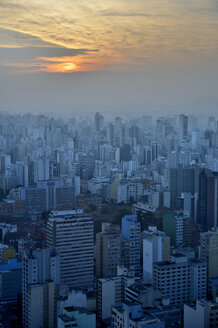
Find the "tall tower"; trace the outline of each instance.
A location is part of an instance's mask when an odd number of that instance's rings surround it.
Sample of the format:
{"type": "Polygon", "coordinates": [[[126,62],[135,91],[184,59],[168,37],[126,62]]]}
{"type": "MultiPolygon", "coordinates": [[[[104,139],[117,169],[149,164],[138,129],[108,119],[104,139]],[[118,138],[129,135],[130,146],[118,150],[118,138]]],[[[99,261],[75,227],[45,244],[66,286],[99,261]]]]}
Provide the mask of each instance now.
{"type": "Polygon", "coordinates": [[[156,227],[149,227],[149,230],[147,230],[142,232],[143,248],[143,279],[144,283],[148,283],[149,284],[153,282],[153,263],[156,262],[164,261],[168,261],[170,256],[170,237],[166,236],[164,232],[158,231],[156,227]]]}
{"type": "Polygon", "coordinates": [[[60,284],[60,259],[55,249],[51,248],[45,249],[37,249],[32,252],[30,251],[24,251],[22,258],[22,299],[23,305],[22,309],[23,313],[23,326],[26,328],[48,327],[50,328],[54,327],[55,319],[55,305],[56,307],[55,298],[55,285],[60,284]]]}
{"type": "Polygon", "coordinates": [[[69,286],[67,287],[84,287],[92,285],[94,278],[94,247],[93,224],[93,219],[89,214],[84,214],[82,210],[71,210],[67,211],[53,211],[50,215],[47,225],[47,245],[56,247],[60,255],[60,269],[61,283],[69,286]]]}
{"type": "Polygon", "coordinates": [[[188,135],[188,116],[184,115],[185,114],[180,114],[179,119],[179,128],[180,140],[186,139],[188,135]]]}
{"type": "Polygon", "coordinates": [[[104,121],[104,117],[98,112],[96,112],[95,117],[95,129],[99,132],[102,127],[103,127],[104,121]]]}
{"type": "Polygon", "coordinates": [[[102,223],[102,232],[96,234],[96,277],[113,277],[117,275],[117,266],[120,265],[121,257],[121,238],[120,227],[118,226],[107,223],[102,223]]]}
{"type": "Polygon", "coordinates": [[[201,233],[200,240],[200,260],[207,262],[208,278],[213,278],[218,277],[218,229],[213,229],[207,232],[201,233]]]}
{"type": "Polygon", "coordinates": [[[128,241],[129,243],[129,250],[128,254],[129,256],[128,263],[129,261],[129,267],[135,271],[135,275],[138,276],[140,275],[140,241],[141,225],[139,221],[138,223],[137,216],[135,215],[127,215],[122,218],[122,237],[123,239],[128,241]]]}
{"type": "Polygon", "coordinates": [[[216,227],[217,225],[218,198],[218,193],[217,195],[218,188],[217,181],[218,179],[217,172],[213,172],[210,170],[206,168],[204,168],[199,175],[199,187],[198,210],[198,218],[197,220],[199,224],[200,224],[203,231],[207,231],[211,229],[212,227],[216,227]]]}

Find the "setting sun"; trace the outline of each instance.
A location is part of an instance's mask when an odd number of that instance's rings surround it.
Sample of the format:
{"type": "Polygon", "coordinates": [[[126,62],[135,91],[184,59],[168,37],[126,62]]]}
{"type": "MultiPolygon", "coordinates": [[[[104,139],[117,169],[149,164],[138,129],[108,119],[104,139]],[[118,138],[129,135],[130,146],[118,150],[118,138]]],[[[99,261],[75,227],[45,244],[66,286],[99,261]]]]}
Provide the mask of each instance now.
{"type": "Polygon", "coordinates": [[[64,63],[61,65],[63,69],[63,72],[70,72],[74,71],[78,69],[78,66],[76,64],[72,63],[64,63]]]}

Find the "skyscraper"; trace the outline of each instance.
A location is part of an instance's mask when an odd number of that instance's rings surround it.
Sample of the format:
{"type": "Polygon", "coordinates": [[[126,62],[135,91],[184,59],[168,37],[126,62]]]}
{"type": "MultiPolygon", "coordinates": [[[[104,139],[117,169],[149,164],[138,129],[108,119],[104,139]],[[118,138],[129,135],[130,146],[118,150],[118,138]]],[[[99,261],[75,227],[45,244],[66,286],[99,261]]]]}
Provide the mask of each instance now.
{"type": "Polygon", "coordinates": [[[200,240],[200,260],[207,262],[208,278],[213,278],[218,277],[218,229],[213,229],[207,232],[201,233],[200,240]]]}
{"type": "Polygon", "coordinates": [[[141,225],[139,221],[138,223],[137,216],[135,215],[127,215],[122,218],[122,237],[123,239],[128,241],[129,243],[129,250],[128,254],[129,258],[129,267],[135,271],[135,275],[138,276],[140,275],[140,239],[141,225]]]}
{"type": "Polygon", "coordinates": [[[73,210],[69,211],[53,211],[50,215],[47,225],[47,245],[56,247],[60,255],[60,267],[61,283],[69,286],[67,287],[83,287],[91,285],[94,280],[94,247],[93,224],[93,219],[89,214],[84,214],[82,210],[73,210]]]}
{"type": "Polygon", "coordinates": [[[190,303],[198,299],[202,299],[206,297],[206,263],[193,259],[189,260],[187,257],[180,254],[176,254],[173,256],[171,256],[171,261],[167,261],[159,262],[154,263],[154,282],[156,287],[160,289],[163,298],[168,298],[171,304],[180,305],[178,304],[190,303]]]}
{"type": "Polygon", "coordinates": [[[60,259],[55,249],[51,248],[45,249],[37,249],[33,251],[24,251],[22,259],[22,293],[23,297],[22,301],[23,305],[23,324],[25,328],[49,327],[50,328],[54,327],[55,317],[55,283],[57,286],[60,282],[60,259]]]}
{"type": "Polygon", "coordinates": [[[99,132],[102,127],[103,127],[104,121],[104,117],[98,112],[96,112],[95,117],[95,129],[99,132]]]}
{"type": "Polygon", "coordinates": [[[96,277],[112,277],[117,275],[117,267],[120,263],[121,259],[121,238],[120,227],[118,226],[107,223],[102,223],[102,232],[96,234],[96,277]]]}
{"type": "Polygon", "coordinates": [[[163,261],[167,261],[169,260],[170,252],[170,237],[166,236],[164,232],[158,231],[156,227],[149,227],[149,230],[144,231],[142,232],[143,250],[143,279],[144,283],[152,283],[153,281],[153,263],[156,262],[163,261]]]}
{"type": "Polygon", "coordinates": [[[188,116],[183,114],[180,114],[179,119],[179,128],[180,140],[182,140],[186,138],[187,138],[188,134],[188,116]]]}
{"type": "Polygon", "coordinates": [[[198,210],[198,215],[197,220],[201,227],[203,231],[209,231],[212,227],[216,227],[217,225],[218,198],[218,177],[217,172],[213,172],[205,167],[199,175],[199,187],[198,210]]]}

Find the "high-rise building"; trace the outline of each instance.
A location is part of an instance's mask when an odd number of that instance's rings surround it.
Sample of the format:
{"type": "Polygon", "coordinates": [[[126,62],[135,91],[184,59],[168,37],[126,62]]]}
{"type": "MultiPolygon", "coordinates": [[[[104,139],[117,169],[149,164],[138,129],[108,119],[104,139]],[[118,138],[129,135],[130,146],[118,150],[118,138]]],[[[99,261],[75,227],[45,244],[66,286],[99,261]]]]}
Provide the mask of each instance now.
{"type": "Polygon", "coordinates": [[[185,256],[180,254],[176,254],[171,257],[171,261],[167,261],[154,263],[154,283],[157,288],[159,288],[162,293],[162,298],[169,299],[171,304],[180,305],[186,303],[190,303],[199,299],[204,299],[206,296],[207,281],[206,262],[202,262],[195,259],[190,260],[185,256]]]}
{"type": "Polygon", "coordinates": [[[33,251],[24,251],[22,258],[22,296],[23,326],[26,328],[50,327],[50,328],[54,327],[55,317],[55,285],[60,285],[60,260],[59,256],[54,248],[48,248],[46,249],[37,249],[33,251]]]}
{"type": "Polygon", "coordinates": [[[96,298],[97,303],[96,307],[97,311],[97,317],[99,321],[106,320],[111,317],[111,307],[116,304],[119,304],[124,301],[126,288],[134,284],[135,278],[134,271],[129,270],[121,266],[118,266],[117,271],[117,276],[109,278],[102,278],[97,280],[97,300],[96,298]]]}
{"type": "Polygon", "coordinates": [[[188,116],[183,114],[180,114],[179,119],[179,130],[180,140],[182,140],[186,138],[187,138],[188,134],[188,116]]]}
{"type": "Polygon", "coordinates": [[[35,182],[34,168],[34,164],[33,162],[29,162],[24,165],[24,186],[27,187],[33,187],[35,182]]]}
{"type": "Polygon", "coordinates": [[[51,328],[55,327],[56,317],[56,300],[55,298],[56,294],[56,290],[55,285],[53,281],[47,281],[41,284],[35,283],[37,284],[31,284],[27,285],[26,292],[26,301],[27,299],[25,310],[25,318],[24,327],[27,328],[40,328],[38,327],[47,328],[51,328]]]}
{"type": "Polygon", "coordinates": [[[104,278],[108,277],[112,277],[117,275],[117,267],[121,262],[121,236],[120,227],[118,226],[107,223],[102,223],[102,232],[96,234],[96,276],[104,278]]]}
{"type": "Polygon", "coordinates": [[[1,264],[0,265],[0,299],[4,299],[5,300],[9,299],[11,300],[15,299],[16,300],[19,293],[21,294],[22,290],[22,263],[18,262],[16,258],[12,258],[14,259],[8,259],[8,261],[1,264]]]}
{"type": "Polygon", "coordinates": [[[198,209],[198,216],[197,220],[201,227],[203,231],[209,231],[212,227],[216,227],[217,225],[218,200],[218,173],[210,170],[206,168],[204,168],[199,175],[199,186],[198,209]]]}
{"type": "Polygon", "coordinates": [[[218,277],[218,229],[213,229],[207,232],[201,233],[200,240],[200,250],[199,254],[200,260],[205,261],[207,262],[208,278],[213,278],[218,277]]]}
{"type": "Polygon", "coordinates": [[[106,133],[107,131],[107,143],[112,146],[116,145],[115,144],[115,127],[113,123],[111,121],[109,124],[108,122],[106,133]]]}
{"type": "Polygon", "coordinates": [[[129,268],[131,268],[135,271],[135,275],[138,276],[140,275],[140,239],[141,225],[139,221],[138,223],[137,216],[135,215],[127,215],[122,218],[122,238],[128,241],[129,243],[129,250],[128,254],[129,258],[129,268]]]}
{"type": "Polygon", "coordinates": [[[199,171],[198,167],[193,167],[191,166],[185,167],[182,165],[177,166],[179,167],[172,167],[168,169],[168,175],[170,194],[170,207],[175,209],[177,206],[177,197],[179,197],[183,192],[194,194],[199,191],[198,190],[198,175],[199,171]]]}
{"type": "Polygon", "coordinates": [[[79,160],[81,172],[81,177],[84,178],[92,178],[94,173],[95,163],[96,158],[95,157],[92,153],[87,154],[85,153],[79,155],[79,160]]]}
{"type": "Polygon", "coordinates": [[[182,195],[178,197],[177,198],[176,202],[177,204],[177,208],[182,210],[188,212],[191,217],[195,219],[196,219],[197,215],[197,204],[198,194],[192,195],[191,193],[185,192],[180,194],[182,195]]]}
{"type": "Polygon", "coordinates": [[[148,284],[153,282],[153,263],[155,262],[164,261],[168,261],[170,256],[170,237],[166,236],[164,232],[158,231],[156,227],[149,227],[150,228],[146,231],[142,231],[143,252],[143,281],[148,284]]]}
{"type": "Polygon", "coordinates": [[[35,186],[36,187],[30,188],[20,188],[20,199],[25,200],[26,206],[27,211],[31,213],[32,212],[37,212],[41,213],[43,211],[47,210],[60,209],[64,209],[66,210],[75,208],[75,186],[72,182],[72,180],[66,180],[68,181],[62,180],[44,181],[38,181],[35,186]]]}
{"type": "Polygon", "coordinates": [[[94,120],[95,122],[95,128],[97,132],[98,130],[98,133],[103,126],[104,122],[104,117],[98,112],[96,112],[94,120]]]}
{"type": "Polygon", "coordinates": [[[189,247],[194,246],[196,239],[196,232],[194,220],[190,217],[189,213],[184,212],[179,210],[177,211],[172,211],[164,214],[163,217],[163,230],[166,234],[166,235],[170,237],[172,247],[173,246],[177,246],[189,247]]]}
{"type": "Polygon", "coordinates": [[[213,303],[205,300],[201,300],[196,302],[196,306],[189,306],[185,304],[184,307],[184,328],[190,328],[194,327],[203,328],[214,328],[218,327],[218,305],[217,303],[213,303]]]}
{"type": "Polygon", "coordinates": [[[93,217],[87,214],[84,214],[82,210],[70,210],[68,211],[53,211],[50,215],[47,224],[47,242],[49,246],[56,247],[60,255],[60,267],[61,283],[69,286],[70,287],[83,287],[92,285],[94,280],[94,246],[93,223],[93,217]]]}
{"type": "Polygon", "coordinates": [[[116,294],[115,283],[116,283],[115,279],[103,278],[105,279],[98,279],[97,284],[97,317],[99,321],[105,320],[110,318],[111,316],[111,307],[116,304],[116,302],[115,298],[116,294]]]}

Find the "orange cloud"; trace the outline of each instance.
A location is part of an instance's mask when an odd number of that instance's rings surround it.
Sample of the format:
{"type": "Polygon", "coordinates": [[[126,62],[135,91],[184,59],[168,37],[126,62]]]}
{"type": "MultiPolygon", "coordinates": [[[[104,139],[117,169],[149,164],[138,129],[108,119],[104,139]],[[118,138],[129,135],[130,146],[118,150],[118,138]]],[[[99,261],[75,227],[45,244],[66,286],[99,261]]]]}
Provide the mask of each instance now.
{"type": "Polygon", "coordinates": [[[7,48],[5,49],[9,48],[7,49],[19,48],[23,48],[23,46],[15,45],[9,45],[3,44],[1,45],[0,43],[0,48],[7,48]]]}

